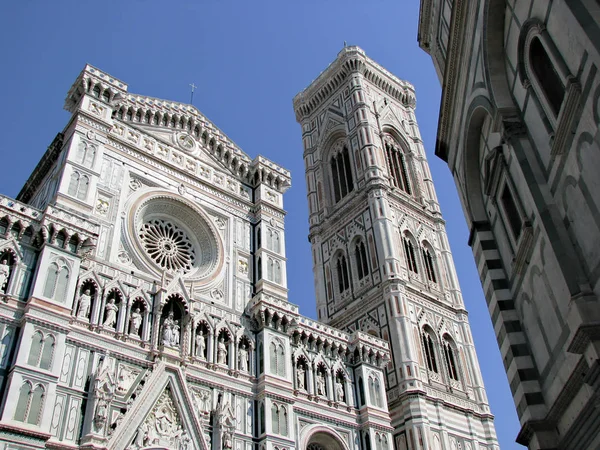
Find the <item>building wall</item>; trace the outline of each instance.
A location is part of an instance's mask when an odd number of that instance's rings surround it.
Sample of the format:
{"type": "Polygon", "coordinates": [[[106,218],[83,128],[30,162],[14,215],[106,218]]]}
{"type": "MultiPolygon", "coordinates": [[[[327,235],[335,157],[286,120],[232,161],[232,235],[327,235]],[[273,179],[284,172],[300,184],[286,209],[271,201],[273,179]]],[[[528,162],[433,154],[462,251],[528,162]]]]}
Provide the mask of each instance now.
{"type": "Polygon", "coordinates": [[[360,330],[388,341],[392,352],[392,363],[387,367],[385,382],[397,449],[415,448],[497,448],[497,441],[465,310],[446,234],[414,112],[415,99],[413,86],[398,79],[371,60],[357,47],[346,47],[323,73],[294,99],[297,120],[302,126],[310,218],[310,239],[312,246],[319,318],[329,324],[350,331],[360,330]]]}
{"type": "Polygon", "coordinates": [[[371,391],[378,398],[384,398],[383,371],[391,356],[388,343],[359,332],[351,334],[302,317],[287,299],[283,195],[290,184],[290,172],[261,157],[250,159],[192,106],[130,94],[127,85],[91,66],[86,66],[67,95],[65,108],[73,115],[66,128],[59,133],[15,200],[0,196],[0,449],[53,448],[106,448],[115,449],[155,447],[185,449],[285,450],[293,448],[390,449],[393,435],[386,401],[358,400],[357,377],[379,379],[379,388],[371,391]]]}
{"type": "MultiPolygon", "coordinates": [[[[598,436],[595,414],[591,414],[597,389],[598,357],[595,344],[600,314],[597,244],[600,235],[598,205],[600,195],[593,175],[599,167],[597,102],[600,90],[598,71],[598,8],[585,2],[535,1],[508,1],[454,2],[450,42],[452,65],[445,68],[436,154],[447,161],[455,179],[471,233],[470,241],[479,271],[522,426],[518,441],[532,448],[593,448],[598,436]]],[[[431,18],[421,15],[419,36],[422,47],[436,59],[432,44],[441,38],[428,24],[431,18]]],[[[422,1],[422,12],[427,10],[432,18],[439,14],[439,5],[422,1]]]]}

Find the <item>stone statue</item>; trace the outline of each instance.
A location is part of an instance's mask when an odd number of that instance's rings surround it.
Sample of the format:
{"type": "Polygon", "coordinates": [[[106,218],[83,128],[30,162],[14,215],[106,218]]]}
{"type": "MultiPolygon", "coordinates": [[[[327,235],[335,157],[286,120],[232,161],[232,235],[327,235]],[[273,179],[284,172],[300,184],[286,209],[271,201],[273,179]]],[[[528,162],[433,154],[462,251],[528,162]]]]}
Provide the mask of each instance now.
{"type": "Polygon", "coordinates": [[[298,366],[296,371],[297,377],[297,388],[303,390],[305,389],[305,371],[303,367],[302,366],[298,366]]]}
{"type": "Polygon", "coordinates": [[[326,395],[325,390],[325,380],[324,376],[322,372],[317,372],[316,383],[317,381],[317,394],[320,395],[324,396],[326,395]]]}
{"type": "Polygon", "coordinates": [[[139,427],[138,432],[134,441],[134,444],[136,448],[140,448],[144,447],[146,442],[148,439],[148,424],[145,422],[139,427]]]}
{"type": "Polygon", "coordinates": [[[341,402],[345,402],[345,398],[344,391],[343,383],[338,379],[336,379],[335,386],[336,397],[337,401],[341,402]]]}
{"type": "Polygon", "coordinates": [[[9,277],[10,273],[10,265],[9,267],[8,262],[5,258],[0,264],[0,292],[5,292],[5,288],[8,282],[9,277]]]}
{"type": "Polygon", "coordinates": [[[205,357],[205,354],[206,344],[204,335],[201,332],[196,335],[196,356],[202,359],[206,358],[205,357]]]}
{"type": "Polygon", "coordinates": [[[174,319],[174,315],[173,311],[170,311],[167,318],[165,320],[163,326],[163,345],[167,346],[172,347],[179,345],[179,325],[178,321],[174,319]]]}
{"type": "Polygon", "coordinates": [[[114,299],[110,298],[107,302],[105,309],[105,318],[103,326],[106,327],[114,328],[116,323],[118,307],[114,302],[114,299]]]}
{"type": "Polygon", "coordinates": [[[189,450],[191,447],[191,439],[188,433],[184,430],[183,431],[180,437],[179,436],[178,450],[189,450]]]}
{"type": "Polygon", "coordinates": [[[90,289],[85,289],[85,291],[81,294],[79,298],[78,303],[77,317],[79,318],[88,319],[89,315],[91,303],[91,293],[90,289]]]}
{"type": "Polygon", "coordinates": [[[96,432],[100,432],[104,427],[106,423],[108,406],[106,400],[100,399],[97,403],[93,420],[96,432]]]}
{"type": "Polygon", "coordinates": [[[217,355],[217,363],[220,364],[226,365],[227,363],[227,348],[223,338],[222,336],[219,340],[218,344],[217,355]]]}
{"type": "Polygon", "coordinates": [[[143,318],[139,307],[138,307],[131,313],[130,320],[130,328],[129,333],[132,335],[139,336],[139,331],[143,318]]]}
{"type": "Polygon", "coordinates": [[[242,343],[239,348],[238,350],[239,360],[239,370],[244,372],[248,372],[248,350],[247,352],[245,343],[242,343]]]}

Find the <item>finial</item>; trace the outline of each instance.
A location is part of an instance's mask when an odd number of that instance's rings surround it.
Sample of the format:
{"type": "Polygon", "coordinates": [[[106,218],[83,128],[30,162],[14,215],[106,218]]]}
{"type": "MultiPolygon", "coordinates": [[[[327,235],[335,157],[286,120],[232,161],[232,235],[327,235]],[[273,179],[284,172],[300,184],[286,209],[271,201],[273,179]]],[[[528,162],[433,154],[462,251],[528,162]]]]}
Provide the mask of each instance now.
{"type": "Polygon", "coordinates": [[[347,46],[347,42],[345,40],[344,42],[344,48],[348,47],[347,46]]]}
{"type": "Polygon", "coordinates": [[[191,88],[191,97],[190,104],[194,105],[193,104],[193,99],[195,88],[197,88],[197,86],[193,83],[189,85],[191,88]]]}

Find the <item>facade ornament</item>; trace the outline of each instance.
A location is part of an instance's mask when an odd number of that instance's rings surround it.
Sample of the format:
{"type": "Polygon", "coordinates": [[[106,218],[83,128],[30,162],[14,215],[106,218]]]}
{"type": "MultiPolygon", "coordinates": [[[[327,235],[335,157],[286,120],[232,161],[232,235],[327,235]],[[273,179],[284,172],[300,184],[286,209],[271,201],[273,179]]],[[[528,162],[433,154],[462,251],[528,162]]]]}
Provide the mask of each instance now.
{"type": "Polygon", "coordinates": [[[199,332],[196,336],[196,356],[202,359],[206,358],[205,357],[206,342],[203,333],[199,332]]]}
{"type": "Polygon", "coordinates": [[[139,189],[143,186],[140,180],[136,178],[132,178],[129,183],[129,186],[131,190],[135,191],[139,189]]]}
{"type": "Polygon", "coordinates": [[[86,289],[80,296],[78,300],[77,318],[86,319],[89,317],[90,308],[91,304],[91,293],[90,289],[86,289]]]}
{"type": "Polygon", "coordinates": [[[178,190],[179,194],[183,196],[184,195],[187,193],[187,190],[184,184],[182,183],[181,183],[178,188],[178,190]]]}
{"type": "Polygon", "coordinates": [[[95,403],[93,421],[93,431],[96,433],[103,433],[105,429],[108,416],[108,411],[109,405],[113,398],[116,386],[114,375],[114,359],[107,353],[99,366],[94,382],[94,399],[95,403]]]}
{"type": "Polygon", "coordinates": [[[138,375],[138,373],[134,371],[130,368],[126,366],[121,366],[120,369],[117,382],[117,387],[116,391],[120,394],[125,394],[131,387],[138,375]]]}
{"type": "Polygon", "coordinates": [[[0,292],[5,292],[5,289],[7,285],[10,274],[10,265],[9,267],[8,262],[5,258],[0,264],[0,292]]]}
{"type": "Polygon", "coordinates": [[[217,355],[217,364],[227,365],[227,347],[226,345],[223,337],[222,336],[219,340],[218,344],[217,355]]]}
{"type": "Polygon", "coordinates": [[[130,325],[129,334],[132,335],[138,336],[140,327],[143,320],[143,318],[139,307],[136,307],[134,311],[131,313],[130,320],[130,325]]]}
{"type": "Polygon", "coordinates": [[[239,370],[243,372],[248,372],[248,351],[246,348],[246,344],[242,342],[238,350],[239,364],[239,370]]]}
{"type": "Polygon", "coordinates": [[[317,394],[323,396],[327,395],[326,394],[325,385],[325,380],[324,376],[322,372],[317,372],[316,383],[317,381],[317,394]]]}
{"type": "Polygon", "coordinates": [[[179,344],[180,334],[180,330],[179,321],[175,320],[173,311],[170,311],[167,318],[165,320],[163,326],[163,345],[170,347],[175,347],[179,344]]]}
{"type": "Polygon", "coordinates": [[[338,402],[344,403],[345,401],[345,397],[343,383],[339,380],[341,379],[336,379],[335,386],[336,398],[338,402]]]}
{"type": "Polygon", "coordinates": [[[305,369],[300,364],[297,368],[296,372],[297,382],[297,386],[299,390],[305,390],[305,369]]]}
{"type": "Polygon", "coordinates": [[[114,302],[114,299],[110,298],[107,302],[105,309],[105,319],[103,325],[105,327],[114,328],[116,323],[118,307],[114,302]]]}

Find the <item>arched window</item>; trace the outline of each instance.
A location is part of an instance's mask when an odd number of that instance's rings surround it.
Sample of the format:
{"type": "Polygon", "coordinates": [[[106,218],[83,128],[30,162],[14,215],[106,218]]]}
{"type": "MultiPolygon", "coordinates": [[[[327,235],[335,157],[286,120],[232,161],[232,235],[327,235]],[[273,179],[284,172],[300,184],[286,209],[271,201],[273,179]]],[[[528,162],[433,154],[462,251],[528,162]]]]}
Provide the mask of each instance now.
{"type": "Polygon", "coordinates": [[[428,280],[434,283],[437,283],[437,280],[434,267],[433,258],[429,249],[427,248],[423,248],[422,251],[425,269],[428,280]]]}
{"type": "Polygon", "coordinates": [[[359,377],[358,383],[359,391],[359,402],[360,406],[364,405],[365,401],[365,394],[364,385],[362,377],[359,377]]]}
{"type": "Polygon", "coordinates": [[[287,410],[284,406],[280,406],[279,411],[279,426],[280,434],[284,436],[288,436],[288,417],[287,410]]]}
{"type": "Polygon", "coordinates": [[[166,114],[164,114],[162,118],[162,126],[165,126],[165,128],[168,124],[168,118],[166,114]]]}
{"type": "Polygon", "coordinates": [[[330,160],[330,164],[335,202],[337,203],[349,193],[353,191],[353,185],[352,170],[348,150],[345,145],[343,148],[332,156],[330,160]]]}
{"type": "Polygon", "coordinates": [[[269,349],[270,349],[270,363],[271,373],[280,376],[285,376],[285,351],[284,347],[281,343],[277,342],[271,342],[269,349]]]}
{"type": "Polygon", "coordinates": [[[260,343],[258,347],[258,358],[259,370],[259,374],[262,374],[264,371],[264,348],[262,343],[260,343]]]}
{"type": "Polygon", "coordinates": [[[264,403],[262,402],[260,402],[259,407],[259,411],[260,429],[260,433],[265,433],[265,412],[264,403]]]}
{"type": "Polygon", "coordinates": [[[345,290],[349,289],[350,284],[349,279],[348,269],[346,259],[344,255],[340,255],[337,259],[336,264],[336,269],[338,281],[338,289],[339,293],[343,293],[345,290]]]}
{"type": "Polygon", "coordinates": [[[534,37],[531,42],[529,48],[529,58],[532,69],[555,116],[558,116],[565,94],[565,87],[557,71],[544,46],[538,37],[534,37]]]}
{"type": "Polygon", "coordinates": [[[133,113],[132,109],[128,109],[127,112],[126,117],[128,121],[132,121],[133,119],[133,113]]]}
{"type": "Polygon", "coordinates": [[[25,382],[22,386],[20,392],[15,414],[15,421],[25,422],[30,424],[37,425],[39,422],[45,394],[45,390],[43,386],[38,384],[34,389],[29,382],[25,382]]]}
{"type": "Polygon", "coordinates": [[[378,407],[382,407],[381,391],[380,386],[379,379],[375,376],[369,376],[368,385],[369,383],[369,394],[372,402],[374,406],[378,407]]]}
{"type": "Polygon", "coordinates": [[[78,162],[87,167],[92,167],[94,162],[96,151],[96,147],[86,142],[80,142],[78,146],[77,153],[77,162],[78,162]]]}
{"type": "Polygon", "coordinates": [[[281,252],[280,251],[280,239],[279,232],[275,230],[269,229],[268,228],[267,237],[267,248],[277,253],[281,252]]]}
{"type": "Polygon", "coordinates": [[[36,331],[32,337],[29,355],[28,360],[28,364],[32,366],[37,366],[40,360],[44,338],[43,334],[39,331],[36,331]]]}
{"type": "Polygon", "coordinates": [[[156,113],[153,118],[153,124],[155,125],[159,125],[160,117],[159,119],[159,115],[160,114],[156,113]]]}
{"type": "Polygon", "coordinates": [[[397,145],[395,145],[388,139],[385,144],[386,157],[388,165],[388,170],[393,186],[402,190],[411,195],[411,189],[404,154],[397,145]]]}
{"type": "Polygon", "coordinates": [[[257,249],[260,248],[261,248],[262,244],[261,227],[259,227],[261,226],[257,227],[256,236],[257,244],[257,249]]]}
{"type": "Polygon", "coordinates": [[[360,280],[367,276],[369,272],[368,264],[367,259],[366,249],[363,241],[359,241],[355,246],[355,259],[357,270],[358,279],[360,280]]]}
{"type": "Polygon", "coordinates": [[[332,299],[333,297],[333,291],[330,268],[327,265],[325,268],[325,281],[326,285],[327,299],[332,299]]]}
{"type": "Polygon", "coordinates": [[[408,269],[413,273],[418,274],[418,269],[415,255],[414,246],[412,242],[407,236],[403,237],[403,242],[407,264],[408,269]]]}
{"type": "Polygon", "coordinates": [[[135,121],[137,122],[141,122],[141,110],[138,110],[135,115],[135,121]]]}
{"type": "Polygon", "coordinates": [[[257,261],[257,280],[261,280],[262,278],[262,261],[260,257],[259,257],[257,261]]]}
{"type": "Polygon", "coordinates": [[[74,171],[71,175],[70,182],[68,190],[68,194],[81,200],[85,200],[88,191],[89,183],[89,176],[80,174],[78,171],[74,171]]]}
{"type": "Polygon", "coordinates": [[[272,433],[278,434],[280,433],[279,426],[279,409],[276,404],[273,404],[271,410],[271,411],[272,433]]]}
{"type": "Polygon", "coordinates": [[[100,99],[101,89],[99,85],[96,85],[93,89],[93,96],[100,99]]]}
{"type": "Polygon", "coordinates": [[[442,344],[444,356],[448,372],[449,378],[456,381],[459,381],[459,375],[457,363],[456,352],[455,348],[451,339],[448,335],[444,335],[443,344],[442,344]]]}
{"type": "Polygon", "coordinates": [[[150,111],[147,111],[144,118],[144,122],[147,124],[150,124],[151,120],[151,115],[150,111]]]}
{"type": "Polygon", "coordinates": [[[430,331],[424,328],[421,334],[422,344],[424,352],[427,368],[431,371],[435,373],[439,373],[435,350],[434,341],[430,331]]]}
{"type": "Polygon", "coordinates": [[[48,335],[45,339],[43,344],[43,348],[41,356],[40,365],[39,365],[41,369],[49,370],[51,367],[55,346],[55,339],[53,335],[48,335]]]}
{"type": "Polygon", "coordinates": [[[110,100],[110,91],[107,89],[105,89],[102,94],[103,102],[104,100],[107,104],[110,100]]]}
{"type": "Polygon", "coordinates": [[[52,263],[51,263],[47,272],[47,276],[44,288],[43,295],[48,298],[63,302],[65,299],[66,290],[68,286],[69,270],[64,261],[60,259],[52,263]]]}

